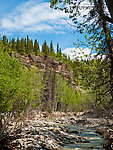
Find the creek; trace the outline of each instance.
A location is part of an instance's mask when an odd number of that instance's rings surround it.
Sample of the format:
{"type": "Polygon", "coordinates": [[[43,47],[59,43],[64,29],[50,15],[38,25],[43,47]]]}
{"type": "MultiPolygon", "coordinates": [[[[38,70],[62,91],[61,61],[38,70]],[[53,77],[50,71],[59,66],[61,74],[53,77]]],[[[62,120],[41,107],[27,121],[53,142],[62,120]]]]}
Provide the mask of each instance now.
{"type": "Polygon", "coordinates": [[[69,144],[65,146],[61,147],[61,150],[88,150],[86,149],[91,150],[103,150],[103,146],[105,143],[105,142],[101,135],[98,134],[94,128],[90,128],[82,126],[77,126],[69,125],[66,127],[71,133],[75,131],[77,131],[77,132],[74,133],[78,135],[79,136],[80,136],[84,139],[86,140],[82,142],[81,140],[79,143],[79,141],[73,144],[69,144]]]}
{"type": "Polygon", "coordinates": [[[60,113],[52,114],[51,116],[45,117],[45,113],[38,114],[34,112],[35,115],[31,119],[27,118],[23,121],[16,121],[9,124],[8,128],[12,131],[10,137],[8,137],[8,141],[6,138],[6,142],[4,145],[0,145],[4,150],[10,148],[8,149],[19,150],[48,150],[112,150],[113,145],[111,139],[112,140],[113,139],[112,135],[113,131],[113,121],[112,119],[104,118],[98,118],[93,116],[83,115],[74,116],[74,115],[60,113]],[[101,134],[104,136],[105,140],[106,139],[104,135],[108,135],[107,138],[109,138],[108,141],[111,141],[111,144],[109,145],[110,149],[108,147],[108,143],[104,140],[100,134],[102,133],[97,131],[99,131],[99,130],[106,134],[101,134]]]}

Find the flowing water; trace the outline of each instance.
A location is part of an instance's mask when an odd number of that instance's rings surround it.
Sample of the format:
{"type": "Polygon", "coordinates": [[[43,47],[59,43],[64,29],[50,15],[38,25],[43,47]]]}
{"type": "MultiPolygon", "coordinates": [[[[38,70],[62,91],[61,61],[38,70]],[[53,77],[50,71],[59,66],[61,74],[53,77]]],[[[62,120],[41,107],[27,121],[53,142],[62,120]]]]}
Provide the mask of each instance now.
{"type": "Polygon", "coordinates": [[[77,135],[82,137],[86,139],[88,141],[82,142],[77,142],[74,144],[69,144],[63,147],[61,147],[61,150],[93,150],[91,149],[96,150],[103,150],[103,146],[105,142],[101,135],[98,134],[94,128],[89,128],[82,126],[75,126],[69,125],[71,126],[67,126],[67,128],[74,131],[75,130],[79,132],[75,134],[77,134],[77,135]]]}

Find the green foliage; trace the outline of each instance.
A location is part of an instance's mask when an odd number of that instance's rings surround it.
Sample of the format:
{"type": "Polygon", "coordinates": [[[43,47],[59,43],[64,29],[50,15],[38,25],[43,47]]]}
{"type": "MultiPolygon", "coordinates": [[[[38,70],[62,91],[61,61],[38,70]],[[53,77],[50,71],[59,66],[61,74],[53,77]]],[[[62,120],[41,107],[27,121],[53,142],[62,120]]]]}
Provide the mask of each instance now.
{"type": "Polygon", "coordinates": [[[0,41],[2,42],[4,51],[7,51],[11,56],[13,52],[14,53],[18,53],[22,55],[27,55],[31,53],[37,55],[41,54],[46,56],[50,56],[57,60],[62,62],[65,63],[67,63],[70,67],[71,65],[71,61],[68,56],[68,59],[67,56],[63,54],[62,55],[61,48],[59,46],[58,42],[57,45],[57,53],[54,52],[53,42],[51,40],[50,45],[50,47],[48,47],[46,40],[44,42],[42,46],[42,50],[40,50],[39,42],[38,42],[36,38],[34,42],[33,41],[31,38],[30,40],[28,35],[27,34],[27,38],[21,38],[20,40],[18,37],[16,42],[14,38],[12,38],[12,39],[9,43],[8,40],[6,36],[3,36],[2,40],[0,41]]]}
{"type": "MultiPolygon", "coordinates": [[[[113,39],[113,17],[112,4],[111,6],[112,2],[111,0],[109,2],[106,0],[105,1],[101,0],[102,1],[94,0],[89,0],[90,3],[93,4],[91,9],[89,9],[88,15],[82,15],[82,11],[79,8],[80,4],[86,0],[81,1],[78,3],[74,2],[76,1],[60,0],[51,0],[50,3],[52,8],[56,9],[60,9],[61,10],[66,12],[64,13],[69,13],[69,18],[71,18],[74,24],[75,29],[82,34],[84,32],[88,34],[85,34],[86,42],[81,42],[78,44],[78,48],[85,45],[85,47],[89,47],[93,52],[93,49],[95,53],[95,50],[100,57],[101,57],[99,65],[101,69],[99,69],[97,64],[96,65],[97,68],[93,70],[90,64],[89,65],[83,62],[81,64],[82,69],[80,70],[82,71],[80,76],[78,75],[81,79],[82,81],[83,82],[79,84],[82,84],[83,86],[87,84],[87,86],[92,87],[90,85],[92,84],[93,89],[98,82],[98,91],[96,90],[93,92],[97,92],[96,96],[99,100],[102,105],[106,100],[113,105],[113,39]],[[106,62],[103,63],[102,56],[103,55],[107,56],[106,57],[106,62]],[[89,74],[83,71],[87,71],[89,70],[91,75],[87,75],[89,74]],[[110,9],[108,9],[108,13],[106,15],[106,7],[110,9]],[[95,75],[95,80],[91,80],[91,76],[94,78],[95,75]],[[86,69],[85,65],[84,64],[90,68],[86,69]],[[83,17],[82,18],[80,22],[79,17],[83,17]],[[109,14],[111,14],[111,19],[110,17],[109,14]],[[108,63],[109,59],[111,61],[108,63]],[[100,70],[105,70],[104,72],[100,70]],[[106,65],[106,63],[108,64],[110,65],[106,65]],[[108,72],[106,71],[108,68],[108,72]],[[85,80],[84,78],[86,78],[86,82],[85,80]],[[111,96],[111,100],[109,100],[110,98],[111,96]]],[[[76,71],[78,72],[77,75],[80,71],[76,71]]],[[[98,63],[98,59],[97,61],[96,63],[98,63]]]]}
{"type": "Polygon", "coordinates": [[[79,61],[75,60],[73,63],[73,68],[74,72],[75,80],[76,85],[81,86],[83,90],[90,90],[91,94],[92,93],[94,101],[94,105],[96,106],[101,105],[102,107],[106,107],[109,103],[110,99],[110,69],[109,64],[110,66],[110,60],[103,59],[103,60],[100,58],[97,58],[93,59],[85,61],[79,61]]]}
{"type": "Polygon", "coordinates": [[[0,108],[0,112],[11,111],[17,111],[26,109],[28,105],[37,105],[38,100],[41,93],[41,91],[43,88],[42,82],[42,78],[41,74],[38,70],[34,69],[31,69],[29,70],[23,67],[21,63],[16,59],[12,57],[10,57],[8,53],[3,51],[4,50],[0,49],[0,98],[1,96],[0,103],[1,103],[0,108]]]}
{"type": "Polygon", "coordinates": [[[45,40],[42,46],[42,53],[47,56],[48,56],[49,52],[49,48],[47,44],[46,40],[45,40]]]}
{"type": "Polygon", "coordinates": [[[15,53],[16,51],[16,43],[14,37],[12,40],[12,49],[15,53]]]}
{"type": "Polygon", "coordinates": [[[54,50],[52,41],[51,40],[50,47],[50,54],[54,53],[54,50]]]}
{"type": "MultiPolygon", "coordinates": [[[[77,89],[75,90],[71,85],[71,80],[69,77],[68,81],[57,75],[56,92],[58,102],[61,106],[61,110],[65,111],[70,110],[75,111],[82,110],[86,105],[87,109],[92,104],[92,99],[94,104],[95,105],[102,105],[106,106],[110,99],[110,93],[109,95],[110,87],[110,68],[109,70],[110,60],[93,59],[91,60],[87,58],[87,60],[82,60],[75,59],[75,61],[71,61],[69,57],[61,53],[61,48],[59,48],[59,44],[57,44],[57,54],[55,54],[52,42],[52,40],[50,44],[50,53],[46,40],[42,46],[42,54],[50,56],[57,60],[67,64],[69,66],[68,70],[73,70],[74,74],[74,78],[75,86],[79,88],[79,85],[84,92],[82,92],[77,89]]],[[[14,39],[9,43],[6,37],[2,38],[5,40],[0,41],[0,50],[1,54],[0,61],[1,62],[0,67],[1,71],[0,76],[0,82],[1,82],[0,86],[1,90],[0,94],[2,99],[1,100],[1,111],[14,110],[18,109],[19,110],[27,108],[27,106],[31,105],[34,107],[37,105],[42,105],[43,101],[42,91],[43,87],[42,80],[42,72],[39,76],[39,71],[35,69],[25,69],[19,61],[13,58],[13,53],[17,52],[24,55],[28,53],[28,52],[33,53],[36,55],[40,54],[39,49],[39,44],[36,39],[33,45],[32,39],[31,41],[27,35],[27,40],[22,38],[20,41],[18,37],[16,43],[14,39]],[[29,49],[28,46],[29,44],[29,49]],[[28,51],[27,50],[28,47],[28,51]]],[[[87,40],[90,42],[90,39],[87,40]]],[[[88,36],[85,37],[88,38],[88,36]]]]}
{"type": "Polygon", "coordinates": [[[22,37],[20,44],[20,50],[18,52],[21,54],[25,54],[25,48],[24,43],[24,39],[22,37]]]}
{"type": "Polygon", "coordinates": [[[59,52],[59,43],[57,43],[57,56],[59,52]]]}
{"type": "Polygon", "coordinates": [[[68,85],[68,82],[59,75],[58,74],[56,78],[57,80],[56,87],[57,103],[60,105],[58,109],[64,111],[79,111],[90,108],[92,105],[91,97],[92,97],[91,93],[88,91],[86,91],[80,92],[79,89],[76,89],[76,92],[75,89],[70,85],[68,85]]]}
{"type": "Polygon", "coordinates": [[[6,37],[6,36],[3,36],[3,38],[2,42],[5,47],[8,43],[8,41],[6,37]]]}
{"type": "Polygon", "coordinates": [[[28,35],[27,34],[27,38],[26,49],[26,54],[29,54],[30,52],[30,40],[28,35]]]}
{"type": "Polygon", "coordinates": [[[17,38],[17,42],[16,47],[18,54],[21,50],[21,43],[19,39],[20,38],[17,38]]]}
{"type": "Polygon", "coordinates": [[[30,53],[32,53],[34,48],[33,44],[33,40],[31,38],[30,43],[30,53]]]}
{"type": "Polygon", "coordinates": [[[39,44],[37,41],[37,39],[35,39],[34,46],[34,51],[35,55],[38,55],[40,53],[40,49],[39,44]]]}

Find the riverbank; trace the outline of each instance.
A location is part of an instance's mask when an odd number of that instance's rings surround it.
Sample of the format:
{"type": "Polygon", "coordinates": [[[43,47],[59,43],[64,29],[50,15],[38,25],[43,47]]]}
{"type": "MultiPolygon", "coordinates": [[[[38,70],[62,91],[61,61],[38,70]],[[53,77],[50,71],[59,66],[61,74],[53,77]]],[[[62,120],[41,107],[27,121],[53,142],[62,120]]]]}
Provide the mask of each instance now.
{"type": "Polygon", "coordinates": [[[113,119],[106,116],[98,116],[98,113],[94,113],[93,111],[85,112],[81,112],[76,114],[72,113],[55,112],[50,114],[46,112],[40,112],[32,111],[26,115],[26,118],[21,118],[9,123],[8,129],[10,132],[9,136],[1,141],[1,143],[5,143],[4,145],[0,143],[0,148],[6,150],[21,150],[19,149],[24,150],[26,149],[31,150],[64,150],[76,149],[76,148],[80,149],[80,145],[82,148],[89,149],[99,149],[112,150],[113,148],[113,119]],[[107,143],[102,139],[104,138],[107,142],[107,143]],[[103,137],[103,138],[99,135],[100,133],[103,137]]]}

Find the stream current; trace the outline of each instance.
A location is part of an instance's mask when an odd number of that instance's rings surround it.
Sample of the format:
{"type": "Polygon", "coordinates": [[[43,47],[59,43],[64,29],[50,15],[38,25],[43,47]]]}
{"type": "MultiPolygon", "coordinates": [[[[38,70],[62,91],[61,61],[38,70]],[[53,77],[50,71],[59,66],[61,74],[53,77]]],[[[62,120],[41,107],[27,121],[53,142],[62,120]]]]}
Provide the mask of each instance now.
{"type": "Polygon", "coordinates": [[[103,150],[103,147],[105,143],[105,141],[102,137],[102,136],[95,132],[97,131],[93,128],[81,126],[77,126],[69,125],[65,127],[69,129],[67,130],[76,131],[78,132],[76,134],[79,136],[83,137],[83,138],[87,140],[84,142],[85,141],[81,142],[77,142],[73,144],[69,144],[65,146],[63,146],[62,145],[61,150],[93,150],[91,149],[96,150],[103,150]]]}

